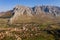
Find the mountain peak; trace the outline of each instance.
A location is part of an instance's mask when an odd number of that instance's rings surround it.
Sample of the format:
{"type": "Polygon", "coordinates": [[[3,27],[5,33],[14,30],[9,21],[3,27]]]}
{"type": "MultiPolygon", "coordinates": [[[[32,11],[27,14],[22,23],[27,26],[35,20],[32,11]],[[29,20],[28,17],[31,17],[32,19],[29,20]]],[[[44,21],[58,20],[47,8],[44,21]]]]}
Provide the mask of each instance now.
{"type": "Polygon", "coordinates": [[[10,21],[12,23],[17,21],[18,20],[26,21],[27,20],[31,20],[33,16],[34,18],[35,16],[40,19],[40,17],[50,16],[51,17],[55,17],[60,16],[60,7],[54,6],[36,6],[31,8],[31,7],[24,6],[20,5],[18,5],[12,9],[14,10],[9,12],[14,14],[15,15],[11,16],[10,21]]]}

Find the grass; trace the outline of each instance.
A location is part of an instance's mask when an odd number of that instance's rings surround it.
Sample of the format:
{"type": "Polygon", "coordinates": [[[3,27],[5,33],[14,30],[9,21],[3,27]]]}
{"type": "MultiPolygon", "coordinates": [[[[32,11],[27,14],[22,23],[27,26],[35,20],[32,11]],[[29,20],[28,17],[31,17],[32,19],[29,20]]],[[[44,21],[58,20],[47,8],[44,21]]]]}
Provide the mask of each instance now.
{"type": "Polygon", "coordinates": [[[6,36],[1,40],[16,40],[16,38],[8,36],[6,38],[6,36]]]}
{"type": "MultiPolygon", "coordinates": [[[[31,20],[31,22],[25,22],[25,23],[17,23],[17,24],[12,24],[12,25],[9,25],[7,24],[9,19],[3,19],[3,18],[0,18],[0,28],[13,28],[9,30],[0,30],[3,33],[3,35],[5,35],[5,37],[3,38],[3,40],[17,40],[17,39],[15,39],[15,36],[12,37],[12,36],[10,36],[8,35],[8,36],[6,36],[6,32],[9,32],[7,34],[12,33],[12,35],[16,34],[18,36],[19,35],[20,38],[23,40],[55,40],[54,36],[52,34],[48,34],[47,31],[41,31],[41,29],[43,30],[43,29],[47,29],[47,26],[49,28],[49,27],[52,27],[50,29],[56,30],[55,29],[60,29],[59,27],[60,26],[60,24],[51,21],[48,21],[46,20],[47,22],[44,22],[43,20],[41,20],[40,19],[39,20],[37,19],[35,20],[35,19],[31,20]],[[26,27],[27,28],[27,31],[26,30],[23,30],[23,27],[26,27]],[[37,33],[37,36],[35,35],[37,33]],[[33,36],[30,35],[33,34],[33,36]],[[15,28],[17,28],[17,30],[15,28]],[[26,26],[26,25],[28,25],[26,26]],[[32,31],[32,30],[34,30],[32,31]],[[40,33],[38,34],[38,33],[40,33]],[[15,31],[16,30],[16,31],[15,31]],[[18,31],[17,30],[18,30],[18,31]]],[[[29,20],[28,20],[29,21],[29,20]]],[[[19,22],[19,21],[18,21],[19,22]]]]}

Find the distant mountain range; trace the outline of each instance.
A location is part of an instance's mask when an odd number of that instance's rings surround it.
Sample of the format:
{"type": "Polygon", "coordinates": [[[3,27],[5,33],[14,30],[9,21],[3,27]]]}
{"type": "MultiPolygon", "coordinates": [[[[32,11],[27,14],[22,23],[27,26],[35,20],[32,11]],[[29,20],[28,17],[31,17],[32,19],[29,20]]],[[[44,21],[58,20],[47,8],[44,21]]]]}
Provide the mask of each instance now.
{"type": "Polygon", "coordinates": [[[26,14],[24,12],[28,12],[26,13],[32,15],[34,14],[34,15],[42,13],[54,15],[52,16],[60,16],[60,7],[54,6],[37,6],[30,8],[32,7],[21,6],[19,5],[15,7],[15,11],[19,12],[18,11],[21,13],[23,11],[23,14],[26,14]],[[30,12],[31,12],[31,13],[30,14],[30,12]]]}
{"type": "MultiPolygon", "coordinates": [[[[51,14],[55,16],[59,16],[60,14],[60,7],[54,6],[37,6],[32,8],[34,9],[32,10],[37,10],[40,11],[41,9],[41,12],[45,12],[47,14],[51,14]]],[[[35,11],[35,12],[36,12],[37,11],[35,11]]]]}
{"type": "Polygon", "coordinates": [[[57,6],[35,6],[35,7],[26,7],[26,6],[21,6],[21,5],[18,5],[11,10],[6,12],[0,12],[0,16],[1,18],[10,18],[10,19],[12,21],[12,20],[17,20],[20,19],[20,20],[27,20],[27,19],[29,20],[32,19],[32,17],[37,16],[39,19],[40,17],[57,17],[60,16],[60,7],[57,7],[57,6]],[[10,17],[11,17],[11,18],[10,17]]]}
{"type": "Polygon", "coordinates": [[[42,13],[54,15],[52,16],[60,16],[60,7],[54,6],[37,6],[30,8],[32,7],[20,6],[21,5],[16,6],[15,8],[12,8],[14,9],[6,12],[0,12],[0,17],[6,15],[4,16],[11,15],[11,13],[13,13],[15,11],[19,11],[21,15],[22,10],[24,15],[25,13],[23,12],[27,12],[27,14],[31,15],[35,14],[34,15],[42,13]],[[28,12],[31,11],[31,13],[28,12]]]}
{"type": "Polygon", "coordinates": [[[13,12],[11,9],[10,11],[4,12],[0,12],[0,18],[9,18],[14,15],[13,14],[12,12],[13,12]]]}

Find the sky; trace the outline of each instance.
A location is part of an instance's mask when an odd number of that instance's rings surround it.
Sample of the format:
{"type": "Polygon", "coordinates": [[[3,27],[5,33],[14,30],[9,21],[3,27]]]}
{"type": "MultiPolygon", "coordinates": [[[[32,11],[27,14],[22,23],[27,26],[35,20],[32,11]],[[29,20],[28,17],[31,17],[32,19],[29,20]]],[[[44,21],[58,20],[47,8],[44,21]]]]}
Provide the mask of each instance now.
{"type": "Polygon", "coordinates": [[[60,8],[60,0],[0,0],[0,12],[5,11],[11,10],[17,5],[22,5],[31,7],[39,5],[48,5],[59,6],[60,8]]]}

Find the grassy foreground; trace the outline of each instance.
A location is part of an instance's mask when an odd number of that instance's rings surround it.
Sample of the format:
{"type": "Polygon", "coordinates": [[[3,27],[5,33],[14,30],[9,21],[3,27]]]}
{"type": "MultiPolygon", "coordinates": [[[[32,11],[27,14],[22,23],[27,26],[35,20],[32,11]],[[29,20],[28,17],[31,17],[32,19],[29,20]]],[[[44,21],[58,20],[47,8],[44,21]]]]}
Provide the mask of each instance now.
{"type": "Polygon", "coordinates": [[[59,34],[60,36],[59,30],[60,32],[59,28],[60,29],[59,25],[60,27],[60,23],[48,23],[50,22],[44,23],[33,23],[35,22],[27,23],[19,23],[10,25],[6,23],[8,23],[8,20],[7,22],[8,19],[0,19],[0,40],[60,40],[59,38],[60,38],[59,34]]]}

